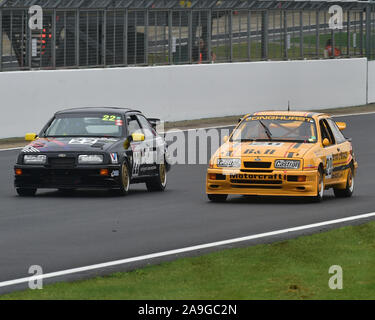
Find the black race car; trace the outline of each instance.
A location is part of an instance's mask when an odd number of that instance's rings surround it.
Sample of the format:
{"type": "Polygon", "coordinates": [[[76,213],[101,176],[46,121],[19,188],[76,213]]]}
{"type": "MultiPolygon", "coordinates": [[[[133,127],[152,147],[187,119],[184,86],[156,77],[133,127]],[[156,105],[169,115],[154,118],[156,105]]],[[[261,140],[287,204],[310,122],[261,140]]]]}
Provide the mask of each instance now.
{"type": "Polygon", "coordinates": [[[163,191],[167,183],[167,172],[170,168],[167,153],[167,145],[164,140],[156,131],[157,119],[148,119],[139,111],[124,108],[111,107],[107,108],[78,108],[64,110],[56,113],[39,134],[27,134],[25,139],[32,142],[21,150],[15,166],[15,186],[17,193],[21,196],[34,196],[38,188],[56,188],[63,192],[69,192],[78,188],[110,189],[122,195],[127,194],[131,183],[146,183],[148,191],[163,191]]]}

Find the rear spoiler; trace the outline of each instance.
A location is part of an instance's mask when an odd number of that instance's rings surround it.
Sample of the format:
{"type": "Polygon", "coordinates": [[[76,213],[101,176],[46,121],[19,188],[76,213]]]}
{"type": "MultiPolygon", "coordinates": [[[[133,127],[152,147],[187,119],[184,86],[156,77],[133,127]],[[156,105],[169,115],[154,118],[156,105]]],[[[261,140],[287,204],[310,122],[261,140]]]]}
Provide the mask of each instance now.
{"type": "Polygon", "coordinates": [[[155,129],[158,124],[160,123],[160,119],[156,118],[148,118],[147,120],[150,122],[151,126],[155,129]]]}

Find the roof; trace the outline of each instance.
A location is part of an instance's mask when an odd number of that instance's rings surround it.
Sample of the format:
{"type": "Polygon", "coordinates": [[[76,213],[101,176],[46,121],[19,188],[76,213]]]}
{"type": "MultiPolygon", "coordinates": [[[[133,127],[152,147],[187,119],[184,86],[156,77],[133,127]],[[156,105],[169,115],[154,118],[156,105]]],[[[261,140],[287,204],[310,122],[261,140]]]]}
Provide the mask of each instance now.
{"type": "MultiPolygon", "coordinates": [[[[185,10],[196,9],[215,9],[219,10],[224,9],[252,9],[256,10],[277,9],[293,10],[314,9],[318,9],[331,6],[332,2],[328,0],[305,1],[283,0],[249,0],[245,1],[241,0],[191,0],[187,1],[173,0],[0,0],[0,8],[28,8],[33,5],[39,5],[45,9],[122,9],[126,8],[131,9],[181,9],[185,10]]],[[[372,3],[368,1],[346,0],[337,0],[333,2],[345,8],[362,8],[372,3]]]]}
{"type": "Polygon", "coordinates": [[[122,114],[133,111],[134,112],[140,112],[140,111],[129,108],[117,107],[81,107],[77,108],[71,108],[62,110],[55,113],[56,114],[61,114],[70,113],[68,114],[75,113],[103,113],[101,112],[110,113],[120,113],[122,114]]]}

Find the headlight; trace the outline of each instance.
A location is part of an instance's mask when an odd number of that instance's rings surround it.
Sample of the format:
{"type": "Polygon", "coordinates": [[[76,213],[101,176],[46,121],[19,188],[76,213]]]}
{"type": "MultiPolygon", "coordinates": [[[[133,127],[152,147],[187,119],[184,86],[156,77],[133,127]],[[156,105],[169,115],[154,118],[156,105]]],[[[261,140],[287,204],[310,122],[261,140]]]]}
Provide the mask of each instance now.
{"type": "Polygon", "coordinates": [[[276,167],[274,168],[285,169],[299,169],[300,167],[300,160],[287,160],[279,159],[281,160],[276,160],[274,166],[276,167]]]}
{"type": "Polygon", "coordinates": [[[23,160],[24,164],[45,164],[47,159],[46,155],[24,155],[24,156],[23,160]]]}
{"type": "Polygon", "coordinates": [[[220,167],[238,168],[241,166],[241,159],[237,158],[218,158],[217,161],[217,166],[220,167]]]}
{"type": "Polygon", "coordinates": [[[79,155],[78,159],[78,163],[81,164],[102,164],[103,162],[103,155],[79,155]]]}

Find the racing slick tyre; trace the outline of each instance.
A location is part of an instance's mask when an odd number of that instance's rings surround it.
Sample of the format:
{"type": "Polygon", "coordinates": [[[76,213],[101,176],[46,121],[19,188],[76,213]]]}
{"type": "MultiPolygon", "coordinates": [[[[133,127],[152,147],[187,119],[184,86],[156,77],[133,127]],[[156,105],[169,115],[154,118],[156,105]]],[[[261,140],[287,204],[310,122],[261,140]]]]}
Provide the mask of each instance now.
{"type": "Polygon", "coordinates": [[[324,174],[322,169],[320,167],[318,171],[317,188],[317,192],[316,196],[313,197],[313,202],[320,202],[323,200],[324,190],[324,174]]]}
{"type": "Polygon", "coordinates": [[[336,197],[351,197],[353,193],[354,189],[354,181],[353,166],[351,165],[348,172],[346,185],[345,189],[340,189],[334,188],[334,193],[336,197]]]}
{"type": "Polygon", "coordinates": [[[225,202],[228,196],[227,194],[207,194],[208,199],[213,202],[225,202]]]}
{"type": "Polygon", "coordinates": [[[120,187],[121,188],[114,190],[116,194],[124,196],[128,194],[130,183],[130,172],[126,162],[124,162],[121,167],[120,180],[120,187]]]}
{"type": "Polygon", "coordinates": [[[167,183],[167,169],[165,163],[161,163],[158,167],[158,175],[146,181],[146,184],[147,190],[151,192],[156,191],[164,191],[166,187],[167,183]]]}
{"type": "Polygon", "coordinates": [[[37,189],[35,188],[17,188],[16,191],[17,192],[19,196],[24,197],[30,197],[35,196],[37,189]]]}

